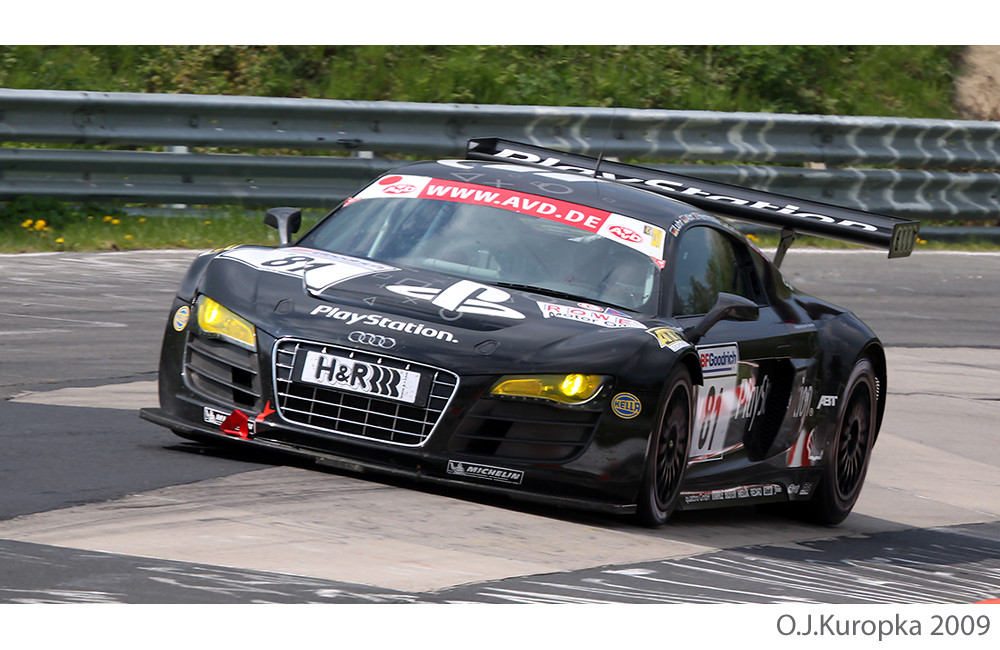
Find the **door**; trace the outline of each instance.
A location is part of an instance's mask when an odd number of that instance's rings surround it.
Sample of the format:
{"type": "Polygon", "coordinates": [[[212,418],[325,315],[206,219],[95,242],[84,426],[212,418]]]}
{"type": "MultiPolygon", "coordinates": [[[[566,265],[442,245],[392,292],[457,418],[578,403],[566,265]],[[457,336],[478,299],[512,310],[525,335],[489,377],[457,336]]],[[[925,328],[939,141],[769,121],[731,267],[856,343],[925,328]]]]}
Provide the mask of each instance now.
{"type": "Polygon", "coordinates": [[[697,344],[704,380],[698,390],[690,462],[696,464],[738,457],[752,461],[761,460],[794,444],[799,434],[798,427],[791,416],[799,409],[798,401],[808,398],[805,388],[811,384],[816,332],[815,327],[788,324],[770,304],[758,270],[744,241],[709,223],[693,225],[680,234],[673,280],[672,313],[684,329],[698,323],[714,304],[721,291],[751,299],[760,308],[757,321],[719,321],[697,344]]]}

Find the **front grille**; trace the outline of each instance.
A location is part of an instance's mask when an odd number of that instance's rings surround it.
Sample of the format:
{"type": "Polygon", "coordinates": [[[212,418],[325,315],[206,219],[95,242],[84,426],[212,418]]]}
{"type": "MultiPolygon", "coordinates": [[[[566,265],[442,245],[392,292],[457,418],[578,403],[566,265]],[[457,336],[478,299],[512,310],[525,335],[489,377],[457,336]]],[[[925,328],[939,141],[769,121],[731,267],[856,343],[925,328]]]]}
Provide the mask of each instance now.
{"type": "Polygon", "coordinates": [[[451,399],[458,385],[458,377],[453,373],[421,364],[340,347],[295,340],[285,339],[276,344],[274,358],[276,409],[285,420],[325,432],[406,446],[419,446],[427,440],[451,399]],[[296,369],[301,369],[303,358],[310,352],[331,355],[385,368],[419,373],[421,378],[421,396],[415,404],[307,382],[296,375],[296,369]]]}
{"type": "Polygon", "coordinates": [[[218,339],[209,339],[190,332],[186,345],[184,370],[187,384],[193,391],[220,403],[234,407],[253,408],[258,404],[261,393],[257,354],[218,339]]]}

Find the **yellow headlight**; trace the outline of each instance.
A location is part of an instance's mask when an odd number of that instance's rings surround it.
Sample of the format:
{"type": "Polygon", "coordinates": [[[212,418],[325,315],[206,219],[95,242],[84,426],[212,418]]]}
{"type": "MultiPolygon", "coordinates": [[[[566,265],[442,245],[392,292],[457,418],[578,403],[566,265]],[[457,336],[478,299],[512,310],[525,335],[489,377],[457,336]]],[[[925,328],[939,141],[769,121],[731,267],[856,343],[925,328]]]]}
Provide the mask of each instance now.
{"type": "Polygon", "coordinates": [[[203,295],[198,298],[197,305],[197,316],[199,327],[203,332],[216,335],[252,349],[256,349],[256,340],[255,329],[253,325],[212,299],[203,295]]]}
{"type": "Polygon", "coordinates": [[[596,395],[603,383],[604,377],[599,375],[569,374],[567,375],[528,375],[503,377],[491,391],[492,395],[545,399],[566,404],[578,404],[588,401],[596,395]]]}

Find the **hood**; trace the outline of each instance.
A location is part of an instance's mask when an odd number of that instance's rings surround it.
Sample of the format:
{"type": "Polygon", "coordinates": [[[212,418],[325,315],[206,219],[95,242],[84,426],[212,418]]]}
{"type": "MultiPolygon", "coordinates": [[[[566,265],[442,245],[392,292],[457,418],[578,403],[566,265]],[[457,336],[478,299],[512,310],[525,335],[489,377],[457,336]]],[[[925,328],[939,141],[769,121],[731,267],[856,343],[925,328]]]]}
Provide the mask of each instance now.
{"type": "Polygon", "coordinates": [[[354,347],[366,334],[390,338],[392,345],[384,352],[462,371],[474,366],[481,373],[487,357],[491,371],[512,367],[522,372],[541,371],[572,358],[581,371],[621,367],[623,357],[635,355],[638,346],[656,341],[645,330],[656,325],[609,308],[495,286],[432,271],[386,265],[372,261],[300,247],[272,248],[243,246],[218,253],[202,278],[202,290],[276,338],[291,337],[354,347]]]}

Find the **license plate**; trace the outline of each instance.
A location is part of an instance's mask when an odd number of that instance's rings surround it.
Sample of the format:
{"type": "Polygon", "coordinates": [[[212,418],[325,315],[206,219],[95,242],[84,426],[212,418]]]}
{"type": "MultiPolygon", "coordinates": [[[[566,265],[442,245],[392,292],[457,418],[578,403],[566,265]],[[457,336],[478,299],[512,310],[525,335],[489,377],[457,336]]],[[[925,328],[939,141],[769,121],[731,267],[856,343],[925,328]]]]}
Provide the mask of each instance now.
{"type": "Polygon", "coordinates": [[[420,373],[408,370],[398,369],[315,351],[308,351],[298,364],[297,375],[301,381],[341,390],[386,398],[412,404],[416,403],[420,395],[420,373]]]}

